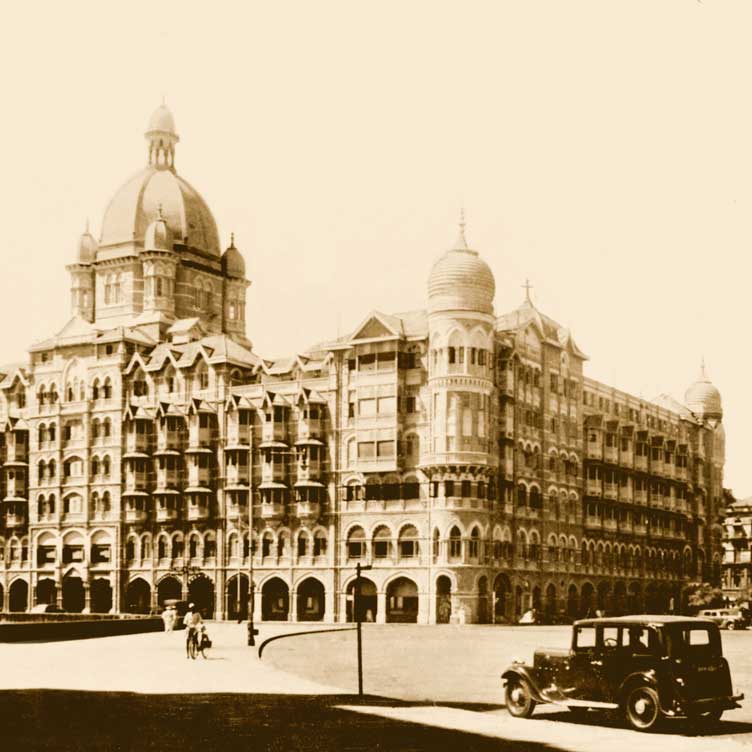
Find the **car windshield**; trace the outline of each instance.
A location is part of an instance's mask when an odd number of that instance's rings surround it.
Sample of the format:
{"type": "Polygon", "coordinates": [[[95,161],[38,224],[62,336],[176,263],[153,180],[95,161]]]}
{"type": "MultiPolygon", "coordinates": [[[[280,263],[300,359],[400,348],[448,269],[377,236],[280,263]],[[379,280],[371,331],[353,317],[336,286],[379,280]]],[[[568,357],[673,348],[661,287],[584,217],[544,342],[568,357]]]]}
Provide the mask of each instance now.
{"type": "Polygon", "coordinates": [[[702,661],[722,656],[720,637],[716,626],[706,625],[695,626],[679,625],[665,626],[664,639],[667,654],[671,657],[702,661]]]}

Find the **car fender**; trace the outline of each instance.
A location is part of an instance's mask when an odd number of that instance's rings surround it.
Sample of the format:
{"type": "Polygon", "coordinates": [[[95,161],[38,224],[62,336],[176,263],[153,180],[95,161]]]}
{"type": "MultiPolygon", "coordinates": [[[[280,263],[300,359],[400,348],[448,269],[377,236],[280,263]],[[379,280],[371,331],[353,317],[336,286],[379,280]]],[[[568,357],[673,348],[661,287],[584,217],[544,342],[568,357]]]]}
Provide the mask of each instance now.
{"type": "Polygon", "coordinates": [[[650,686],[660,693],[659,682],[654,669],[647,669],[649,670],[637,671],[630,674],[622,681],[616,696],[622,701],[626,698],[626,694],[632,689],[637,686],[650,686]]]}
{"type": "Polygon", "coordinates": [[[533,698],[538,702],[549,702],[542,694],[539,686],[530,667],[521,664],[511,666],[502,673],[501,677],[503,681],[507,682],[513,679],[522,679],[529,685],[533,698]]]}

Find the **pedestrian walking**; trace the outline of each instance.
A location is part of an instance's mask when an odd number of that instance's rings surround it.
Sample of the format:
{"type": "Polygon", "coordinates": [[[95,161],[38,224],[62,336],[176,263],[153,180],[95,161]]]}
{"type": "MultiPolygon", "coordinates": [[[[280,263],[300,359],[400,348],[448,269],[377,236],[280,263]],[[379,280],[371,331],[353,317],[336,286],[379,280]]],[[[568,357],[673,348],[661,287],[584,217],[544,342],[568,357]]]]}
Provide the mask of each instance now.
{"type": "Polygon", "coordinates": [[[162,616],[162,619],[164,624],[165,632],[169,632],[173,631],[175,624],[177,614],[173,606],[169,606],[164,609],[162,616]]]}

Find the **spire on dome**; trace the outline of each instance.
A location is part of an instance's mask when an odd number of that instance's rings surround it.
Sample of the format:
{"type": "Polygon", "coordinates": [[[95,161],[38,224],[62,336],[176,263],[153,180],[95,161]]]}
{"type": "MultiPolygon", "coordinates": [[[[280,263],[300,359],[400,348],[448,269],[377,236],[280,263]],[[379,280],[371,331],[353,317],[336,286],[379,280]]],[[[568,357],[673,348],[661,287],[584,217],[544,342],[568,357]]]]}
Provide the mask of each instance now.
{"type": "Polygon", "coordinates": [[[458,237],[453,250],[470,250],[466,239],[465,232],[466,222],[464,205],[460,208],[459,230],[458,237]]]}
{"type": "Polygon", "coordinates": [[[174,170],[174,160],[175,146],[180,139],[176,131],[174,117],[164,102],[164,96],[162,103],[153,113],[149,121],[145,135],[149,145],[149,159],[148,164],[158,168],[174,170]]]}

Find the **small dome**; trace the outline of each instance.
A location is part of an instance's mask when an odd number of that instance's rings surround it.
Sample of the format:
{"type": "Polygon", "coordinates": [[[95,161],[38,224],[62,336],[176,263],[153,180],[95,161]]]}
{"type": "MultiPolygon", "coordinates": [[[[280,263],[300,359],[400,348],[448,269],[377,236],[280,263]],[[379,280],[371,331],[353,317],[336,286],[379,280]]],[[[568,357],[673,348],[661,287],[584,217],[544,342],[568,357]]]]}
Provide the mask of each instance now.
{"type": "Polygon", "coordinates": [[[705,371],[705,367],[703,362],[698,380],[689,387],[685,395],[685,403],[692,413],[701,418],[717,419],[721,419],[723,414],[721,396],[719,391],[710,381],[705,371]]]}
{"type": "Polygon", "coordinates": [[[97,248],[98,247],[96,239],[92,236],[88,229],[80,236],[77,257],[77,263],[82,264],[92,264],[95,260],[97,248]]]}
{"type": "Polygon", "coordinates": [[[492,314],[495,291],[495,280],[490,268],[486,262],[482,260],[477,252],[469,248],[464,238],[464,217],[460,224],[460,234],[454,249],[448,251],[436,261],[432,269],[428,280],[429,312],[444,310],[469,310],[492,314]]]}
{"type": "Polygon", "coordinates": [[[234,235],[233,233],[230,245],[225,251],[222,257],[222,264],[225,275],[234,277],[245,278],[245,262],[242,255],[234,244],[234,235]]]}
{"type": "Polygon", "coordinates": [[[173,243],[172,234],[162,213],[160,205],[157,217],[147,227],[144,238],[144,250],[173,251],[173,243]]]}
{"type": "Polygon", "coordinates": [[[163,103],[154,111],[150,118],[147,129],[147,133],[158,131],[168,133],[177,136],[174,118],[170,110],[163,103]]]}

